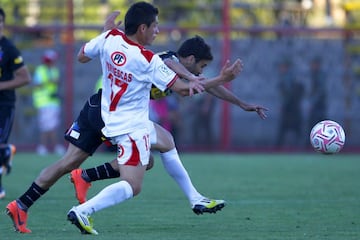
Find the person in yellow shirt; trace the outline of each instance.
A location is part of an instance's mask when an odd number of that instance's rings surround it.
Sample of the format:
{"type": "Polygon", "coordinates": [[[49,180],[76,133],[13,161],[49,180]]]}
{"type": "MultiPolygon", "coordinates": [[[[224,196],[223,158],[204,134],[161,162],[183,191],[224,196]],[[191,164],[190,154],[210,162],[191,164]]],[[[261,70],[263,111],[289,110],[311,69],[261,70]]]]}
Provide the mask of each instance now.
{"type": "Polygon", "coordinates": [[[49,147],[54,147],[54,152],[58,154],[63,154],[65,151],[64,147],[59,143],[57,131],[60,124],[60,119],[61,101],[59,97],[58,90],[60,73],[56,63],[58,56],[54,50],[46,50],[42,57],[42,64],[36,67],[33,78],[33,100],[34,106],[37,110],[38,118],[38,125],[40,133],[40,142],[37,148],[37,153],[40,155],[46,155],[49,151],[49,147]]]}

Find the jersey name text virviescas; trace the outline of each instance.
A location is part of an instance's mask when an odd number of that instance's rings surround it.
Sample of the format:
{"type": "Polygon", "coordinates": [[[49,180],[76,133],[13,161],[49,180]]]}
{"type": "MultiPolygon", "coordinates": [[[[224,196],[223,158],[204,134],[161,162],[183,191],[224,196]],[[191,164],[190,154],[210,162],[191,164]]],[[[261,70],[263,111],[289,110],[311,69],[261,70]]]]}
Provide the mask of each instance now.
{"type": "MultiPolygon", "coordinates": [[[[114,67],[111,63],[107,62],[106,61],[107,70],[113,74],[116,78],[117,79],[123,82],[130,83],[132,80],[132,75],[131,73],[127,73],[118,69],[119,68],[114,67]]],[[[116,82],[114,83],[118,85],[116,82]]]]}

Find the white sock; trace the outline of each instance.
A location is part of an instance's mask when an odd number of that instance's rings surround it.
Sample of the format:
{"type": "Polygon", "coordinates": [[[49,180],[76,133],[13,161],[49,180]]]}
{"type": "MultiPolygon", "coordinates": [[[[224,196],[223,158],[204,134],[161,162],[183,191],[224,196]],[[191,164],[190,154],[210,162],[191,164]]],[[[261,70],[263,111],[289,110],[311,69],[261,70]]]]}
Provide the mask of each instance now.
{"type": "Polygon", "coordinates": [[[126,200],[133,197],[133,192],[132,188],[128,182],[124,181],[121,181],[110,185],[106,187],[96,195],[81,205],[77,206],[77,210],[78,210],[84,214],[89,215],[105,208],[113,206],[126,200]]]}
{"type": "Polygon", "coordinates": [[[202,196],[196,189],[193,185],[189,176],[180,159],[177,151],[175,147],[174,149],[164,153],[160,153],[160,156],[164,167],[169,175],[175,180],[182,190],[192,205],[198,200],[203,197],[202,196]]]}

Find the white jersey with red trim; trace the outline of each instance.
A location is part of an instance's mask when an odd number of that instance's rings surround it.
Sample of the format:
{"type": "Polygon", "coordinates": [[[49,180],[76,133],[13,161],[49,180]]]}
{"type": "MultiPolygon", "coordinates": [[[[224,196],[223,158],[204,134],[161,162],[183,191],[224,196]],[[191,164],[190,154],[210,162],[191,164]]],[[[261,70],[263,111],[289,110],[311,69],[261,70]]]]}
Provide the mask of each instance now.
{"type": "Polygon", "coordinates": [[[85,55],[91,58],[100,57],[103,75],[103,88],[101,102],[101,113],[105,126],[102,131],[105,136],[112,137],[129,133],[136,129],[142,128],[146,128],[146,123],[149,119],[149,95],[152,83],[163,91],[171,86],[178,77],[173,71],[166,66],[159,56],[139,45],[127,38],[123,32],[117,29],[114,29],[103,33],[90,41],[84,45],[83,50],[85,55]]]}

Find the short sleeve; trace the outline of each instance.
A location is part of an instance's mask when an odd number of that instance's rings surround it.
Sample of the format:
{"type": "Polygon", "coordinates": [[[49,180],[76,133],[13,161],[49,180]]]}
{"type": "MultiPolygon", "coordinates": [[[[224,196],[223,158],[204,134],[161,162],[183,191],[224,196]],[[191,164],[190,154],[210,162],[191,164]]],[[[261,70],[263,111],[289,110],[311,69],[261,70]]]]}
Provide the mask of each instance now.
{"type": "Polygon", "coordinates": [[[92,39],[84,45],[83,51],[86,56],[92,58],[92,59],[97,57],[100,53],[100,51],[104,44],[105,38],[107,34],[107,32],[105,32],[92,39]]]}
{"type": "Polygon", "coordinates": [[[11,67],[12,71],[14,71],[18,69],[23,66],[24,66],[24,62],[23,57],[22,57],[20,52],[15,46],[11,45],[10,44],[9,50],[9,54],[11,63],[11,67]]]}
{"type": "Polygon", "coordinates": [[[158,55],[155,55],[152,60],[152,64],[154,64],[153,80],[153,84],[162,91],[165,91],[172,83],[172,82],[178,78],[177,74],[166,65],[158,55]]]}

